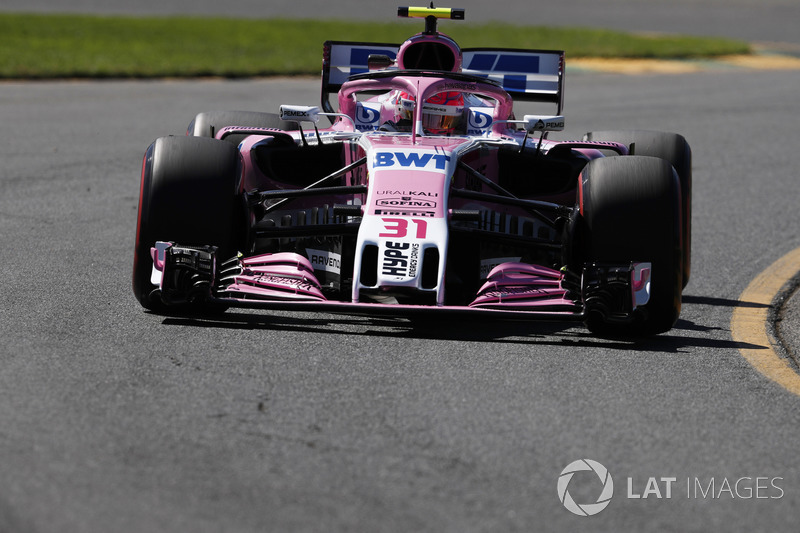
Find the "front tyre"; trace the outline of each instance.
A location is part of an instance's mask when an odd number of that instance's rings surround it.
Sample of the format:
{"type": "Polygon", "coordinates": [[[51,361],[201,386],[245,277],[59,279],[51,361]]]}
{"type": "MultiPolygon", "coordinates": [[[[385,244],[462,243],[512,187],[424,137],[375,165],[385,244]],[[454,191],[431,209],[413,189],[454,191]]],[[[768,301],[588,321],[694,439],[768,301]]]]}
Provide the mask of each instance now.
{"type": "Polygon", "coordinates": [[[690,146],[683,136],[675,133],[643,130],[607,130],[589,132],[584,135],[584,141],[610,141],[617,142],[627,145],[633,155],[658,157],[669,161],[678,174],[681,186],[682,219],[683,277],[683,287],[685,288],[689,281],[691,269],[692,167],[692,154],[690,146]]]}
{"type": "MultiPolygon", "coordinates": [[[[187,127],[187,136],[206,137],[215,137],[220,130],[226,127],[235,126],[257,128],[271,128],[286,131],[298,130],[297,122],[284,121],[276,114],[263,112],[241,111],[213,111],[199,113],[187,127]]],[[[231,135],[225,138],[234,144],[238,144],[241,139],[239,135],[231,135]]]]}
{"type": "Polygon", "coordinates": [[[595,334],[617,336],[636,336],[657,334],[670,330],[680,314],[683,282],[683,256],[681,246],[681,206],[680,181],[672,165],[664,159],[640,156],[598,158],[588,163],[581,175],[580,190],[580,215],[578,223],[580,259],[583,264],[613,264],[622,265],[638,262],[652,263],[650,300],[635,311],[632,322],[616,322],[589,310],[586,325],[595,334]]]}
{"type": "Polygon", "coordinates": [[[147,150],[143,162],[132,281],[134,295],[145,309],[159,310],[162,306],[158,287],[151,282],[153,263],[150,252],[156,241],[172,241],[185,245],[211,245],[219,247],[218,257],[229,258],[246,244],[246,219],[243,197],[238,193],[240,158],[236,146],[215,139],[192,137],[163,137],[156,140],[147,150]]]}

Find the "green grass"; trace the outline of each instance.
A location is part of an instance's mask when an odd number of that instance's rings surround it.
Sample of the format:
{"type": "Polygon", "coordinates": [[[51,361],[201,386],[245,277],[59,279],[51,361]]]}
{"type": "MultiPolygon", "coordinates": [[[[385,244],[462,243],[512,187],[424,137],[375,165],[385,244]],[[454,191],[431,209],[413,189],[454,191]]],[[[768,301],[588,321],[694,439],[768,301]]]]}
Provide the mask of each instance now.
{"type": "MultiPolygon", "coordinates": [[[[129,78],[212,76],[239,77],[280,75],[316,75],[320,72],[322,43],[326,40],[399,42],[422,29],[422,21],[401,21],[384,24],[342,21],[294,20],[255,20],[177,17],[146,18],[63,15],[0,14],[0,78],[13,79],[31,78],[36,79],[76,77],[120,77],[129,78]]],[[[725,39],[678,36],[646,36],[601,30],[577,28],[527,27],[493,23],[474,25],[442,20],[440,30],[450,35],[463,47],[495,47],[564,49],[569,57],[700,58],[750,52],[747,43],[725,39]]]]}

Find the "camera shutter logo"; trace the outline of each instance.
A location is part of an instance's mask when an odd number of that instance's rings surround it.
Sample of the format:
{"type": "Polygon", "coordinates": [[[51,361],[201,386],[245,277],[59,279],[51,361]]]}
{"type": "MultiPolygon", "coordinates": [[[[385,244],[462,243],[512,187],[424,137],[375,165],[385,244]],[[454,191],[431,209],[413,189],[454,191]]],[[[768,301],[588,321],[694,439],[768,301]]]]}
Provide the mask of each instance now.
{"type": "Polygon", "coordinates": [[[560,474],[557,485],[559,499],[566,509],[575,514],[581,516],[591,516],[597,514],[607,507],[613,495],[613,480],[607,469],[601,464],[588,458],[571,462],[560,474]],[[568,490],[568,486],[575,473],[581,471],[593,471],[598,477],[603,485],[602,490],[595,503],[579,504],[574,501],[568,490]]]}

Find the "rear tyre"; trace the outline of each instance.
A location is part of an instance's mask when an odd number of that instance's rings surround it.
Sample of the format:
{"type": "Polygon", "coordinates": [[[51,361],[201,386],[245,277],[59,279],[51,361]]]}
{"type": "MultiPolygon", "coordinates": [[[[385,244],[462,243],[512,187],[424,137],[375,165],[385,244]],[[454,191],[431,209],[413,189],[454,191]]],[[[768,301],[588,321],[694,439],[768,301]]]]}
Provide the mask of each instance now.
{"type": "Polygon", "coordinates": [[[632,148],[632,155],[649,156],[665,159],[674,167],[679,177],[681,186],[682,219],[683,229],[682,233],[683,263],[683,288],[689,282],[691,267],[691,234],[692,156],[691,149],[684,137],[678,134],[666,132],[639,130],[609,130],[590,132],[584,135],[584,141],[612,141],[622,143],[632,148]]]}
{"type": "Polygon", "coordinates": [[[589,313],[586,324],[593,333],[614,336],[631,336],[652,335],[667,331],[674,325],[680,313],[682,285],[681,210],[679,178],[669,162],[661,158],[638,156],[598,158],[588,163],[581,176],[580,215],[578,222],[580,259],[584,264],[603,263],[624,265],[633,262],[652,262],[650,301],[636,310],[634,322],[612,322],[597,314],[589,313]]]}
{"type": "Polygon", "coordinates": [[[150,282],[153,261],[149,251],[156,241],[173,241],[183,245],[213,245],[218,247],[217,257],[223,259],[231,257],[246,244],[246,219],[243,195],[238,194],[239,168],[239,153],[235,145],[212,139],[189,137],[161,137],[148,148],[143,161],[133,272],[133,292],[143,307],[153,310],[162,309],[158,287],[150,282]]]}
{"type": "MultiPolygon", "coordinates": [[[[287,131],[298,130],[297,122],[284,121],[276,114],[270,113],[243,111],[215,111],[199,113],[189,125],[187,131],[187,136],[204,137],[213,137],[223,128],[231,126],[240,126],[258,128],[272,128],[287,131]]],[[[241,137],[235,135],[231,135],[225,139],[237,145],[241,137]]]]}

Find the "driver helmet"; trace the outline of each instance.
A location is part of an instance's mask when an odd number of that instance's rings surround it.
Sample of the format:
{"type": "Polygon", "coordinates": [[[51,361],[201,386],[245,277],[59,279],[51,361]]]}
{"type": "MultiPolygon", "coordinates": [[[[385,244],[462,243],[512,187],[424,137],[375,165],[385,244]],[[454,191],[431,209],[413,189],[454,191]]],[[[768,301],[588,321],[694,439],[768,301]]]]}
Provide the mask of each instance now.
{"type": "MultiPolygon", "coordinates": [[[[438,93],[427,99],[423,105],[421,118],[423,127],[426,132],[436,135],[451,135],[459,129],[463,130],[463,117],[466,104],[464,94],[459,92],[444,92],[438,93]]],[[[391,98],[394,110],[394,124],[406,124],[410,126],[409,122],[412,118],[414,107],[414,97],[403,91],[399,91],[391,98]]]]}
{"type": "Polygon", "coordinates": [[[422,108],[422,124],[424,129],[428,132],[437,135],[449,135],[455,132],[462,125],[465,105],[464,96],[461,92],[442,92],[434,95],[425,101],[422,108]]]}

